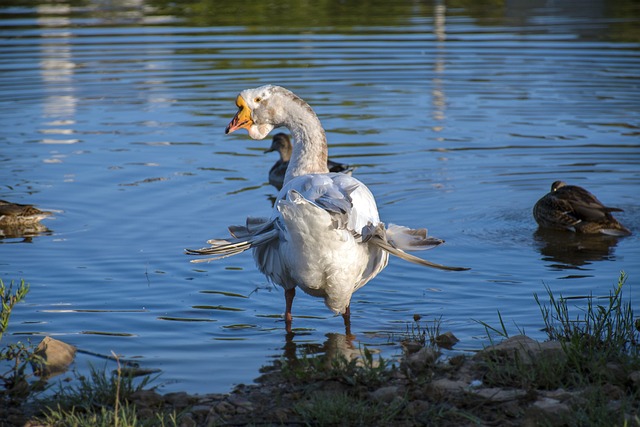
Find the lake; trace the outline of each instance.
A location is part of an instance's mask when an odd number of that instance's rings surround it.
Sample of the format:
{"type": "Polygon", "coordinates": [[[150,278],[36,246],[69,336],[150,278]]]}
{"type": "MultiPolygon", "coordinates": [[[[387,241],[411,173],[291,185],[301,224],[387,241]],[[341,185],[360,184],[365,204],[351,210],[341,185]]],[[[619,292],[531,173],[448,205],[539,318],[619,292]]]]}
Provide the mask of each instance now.
{"type": "Polygon", "coordinates": [[[546,287],[564,296],[607,296],[623,270],[629,275],[624,297],[640,312],[640,9],[635,1],[399,1],[258,2],[221,6],[213,1],[68,1],[34,2],[6,0],[0,8],[0,198],[56,211],[42,232],[0,239],[0,277],[6,284],[23,279],[31,285],[29,295],[14,310],[3,344],[51,336],[80,348],[73,370],[85,374],[91,366],[114,368],[111,352],[146,369],[160,370],[159,391],[222,392],[257,378],[261,367],[300,351],[354,351],[365,346],[392,360],[403,352],[398,342],[420,314],[422,325],[440,321],[440,331],[451,331],[461,340],[450,353],[477,351],[490,342],[480,321],[499,327],[498,311],[511,335],[523,330],[535,339],[545,339],[536,293],[546,302],[546,287]],[[327,132],[330,158],[357,167],[353,175],[368,185],[376,197],[382,221],[424,228],[447,243],[419,255],[437,263],[470,267],[470,272],[442,272],[392,259],[385,270],[354,295],[351,305],[353,342],[347,342],[341,317],[332,315],[322,301],[299,292],[293,306],[293,337],[284,333],[284,292],[266,282],[249,253],[206,264],[192,264],[183,249],[204,247],[207,239],[227,236],[227,225],[242,224],[247,216],[268,216],[277,191],[267,183],[267,174],[278,155],[263,153],[272,140],[254,141],[243,130],[224,136],[224,129],[236,112],[235,99],[240,90],[270,83],[287,87],[312,105],[327,132]],[[583,240],[569,234],[539,233],[531,212],[534,203],[559,179],[589,189],[605,204],[625,209],[615,216],[635,234],[627,238],[583,240]]]}

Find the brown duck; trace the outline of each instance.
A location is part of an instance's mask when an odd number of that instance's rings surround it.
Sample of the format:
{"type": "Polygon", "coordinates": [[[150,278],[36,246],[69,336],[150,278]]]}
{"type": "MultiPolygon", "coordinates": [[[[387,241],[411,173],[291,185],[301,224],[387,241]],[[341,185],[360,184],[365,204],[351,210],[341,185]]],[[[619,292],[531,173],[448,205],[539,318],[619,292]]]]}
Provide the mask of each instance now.
{"type": "Polygon", "coordinates": [[[569,185],[562,181],[555,181],[551,187],[551,191],[540,199],[533,208],[533,216],[540,227],[554,229],[564,230],[587,234],[603,234],[615,236],[625,236],[631,234],[630,230],[625,227],[614,218],[611,212],[622,212],[622,209],[603,205],[595,196],[585,189],[579,186],[569,185]]]}
{"type": "MultiPolygon", "coordinates": [[[[264,152],[267,153],[275,151],[280,153],[280,158],[272,167],[269,172],[269,183],[279,190],[282,188],[286,171],[290,161],[292,153],[292,143],[288,134],[282,133],[278,133],[273,136],[271,147],[264,152]]],[[[349,165],[344,164],[330,160],[327,160],[327,167],[329,168],[329,172],[338,172],[351,174],[353,170],[349,165]]]]}
{"type": "Polygon", "coordinates": [[[29,204],[21,204],[9,202],[4,200],[0,200],[0,226],[22,225],[33,224],[38,222],[48,216],[52,215],[52,212],[47,211],[43,211],[29,204]]]}

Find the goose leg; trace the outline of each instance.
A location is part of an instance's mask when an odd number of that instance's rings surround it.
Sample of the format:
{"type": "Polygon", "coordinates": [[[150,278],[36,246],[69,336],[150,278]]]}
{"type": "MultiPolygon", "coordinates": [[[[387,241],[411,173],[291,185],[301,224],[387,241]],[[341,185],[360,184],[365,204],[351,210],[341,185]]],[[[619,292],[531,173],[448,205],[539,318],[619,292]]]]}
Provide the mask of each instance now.
{"type": "Polygon", "coordinates": [[[293,300],[295,296],[295,288],[285,290],[285,299],[286,303],[285,316],[286,331],[291,334],[292,315],[291,313],[293,300]]]}
{"type": "Polygon", "coordinates": [[[342,314],[344,322],[345,328],[345,334],[347,337],[351,336],[350,319],[350,306],[351,305],[347,306],[344,314],[342,314]]]}

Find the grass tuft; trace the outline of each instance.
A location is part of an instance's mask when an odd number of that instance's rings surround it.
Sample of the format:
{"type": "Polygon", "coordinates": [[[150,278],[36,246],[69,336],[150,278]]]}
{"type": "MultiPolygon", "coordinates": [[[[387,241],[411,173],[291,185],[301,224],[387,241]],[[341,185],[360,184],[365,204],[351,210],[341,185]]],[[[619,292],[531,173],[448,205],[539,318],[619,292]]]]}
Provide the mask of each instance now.
{"type": "MultiPolygon", "coordinates": [[[[630,373],[640,370],[640,336],[630,301],[624,302],[623,291],[628,277],[622,271],[617,282],[608,296],[556,297],[549,287],[545,286],[549,299],[548,304],[543,304],[538,296],[534,294],[535,299],[540,308],[549,340],[559,342],[561,353],[541,352],[539,356],[525,361],[516,352],[515,357],[507,358],[492,353],[485,357],[485,369],[484,382],[490,386],[517,387],[529,390],[544,389],[550,390],[559,389],[579,391],[580,397],[571,400],[572,414],[565,420],[568,425],[639,425],[624,419],[626,414],[637,413],[640,391],[629,388],[630,373]],[[615,406],[611,404],[613,395],[618,396],[615,406]],[[568,302],[582,302],[582,305],[570,306],[568,302]]],[[[485,331],[507,336],[505,325],[500,316],[501,330],[485,324],[485,331]]]]}
{"type": "Polygon", "coordinates": [[[306,425],[339,426],[360,426],[383,425],[391,424],[394,419],[404,408],[405,402],[400,399],[387,404],[360,398],[345,392],[324,392],[315,393],[306,400],[298,403],[293,407],[297,414],[301,416],[306,425]]]}

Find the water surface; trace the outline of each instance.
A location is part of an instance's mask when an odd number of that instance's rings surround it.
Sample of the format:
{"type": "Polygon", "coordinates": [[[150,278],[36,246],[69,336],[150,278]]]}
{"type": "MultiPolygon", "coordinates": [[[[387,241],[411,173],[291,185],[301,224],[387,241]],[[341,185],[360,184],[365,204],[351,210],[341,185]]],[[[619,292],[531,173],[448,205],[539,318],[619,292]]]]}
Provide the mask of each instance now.
{"type": "Polygon", "coordinates": [[[486,2],[368,2],[368,14],[350,2],[329,1],[302,7],[295,2],[257,2],[250,14],[211,2],[114,1],[32,2],[7,1],[0,9],[0,198],[57,211],[41,234],[0,239],[0,278],[7,282],[24,278],[32,286],[25,303],[15,309],[5,343],[51,335],[83,350],[73,368],[85,373],[89,364],[101,366],[112,351],[149,369],[161,369],[161,391],[220,392],[259,376],[259,367],[304,348],[346,349],[342,319],[331,314],[319,300],[300,293],[294,304],[295,335],[287,340],[283,324],[284,292],[268,284],[247,254],[208,264],[191,264],[182,249],[203,246],[206,239],[226,235],[226,226],[269,213],[276,190],[267,184],[267,173],[276,155],[263,155],[271,140],[253,141],[242,130],[226,137],[223,130],[235,113],[234,97],[243,89],[269,83],[286,86],[313,105],[327,132],[331,158],[357,166],[355,174],[376,196],[383,221],[428,229],[447,244],[422,255],[438,263],[471,267],[470,272],[439,272],[393,259],[387,269],[353,296],[352,308],[353,348],[368,344],[389,358],[401,354],[397,341],[419,313],[425,321],[442,318],[442,330],[451,330],[460,340],[454,351],[472,351],[489,343],[479,320],[498,325],[498,309],[512,334],[519,328],[535,338],[543,339],[541,316],[532,294],[545,295],[545,286],[562,295],[607,295],[622,269],[630,275],[626,294],[638,313],[640,262],[640,141],[640,10],[632,1],[548,2],[486,2]],[[617,217],[635,233],[631,238],[589,241],[573,238],[559,245],[558,236],[539,233],[531,215],[532,205],[559,179],[588,188],[605,203],[626,210],[617,217]]]}

